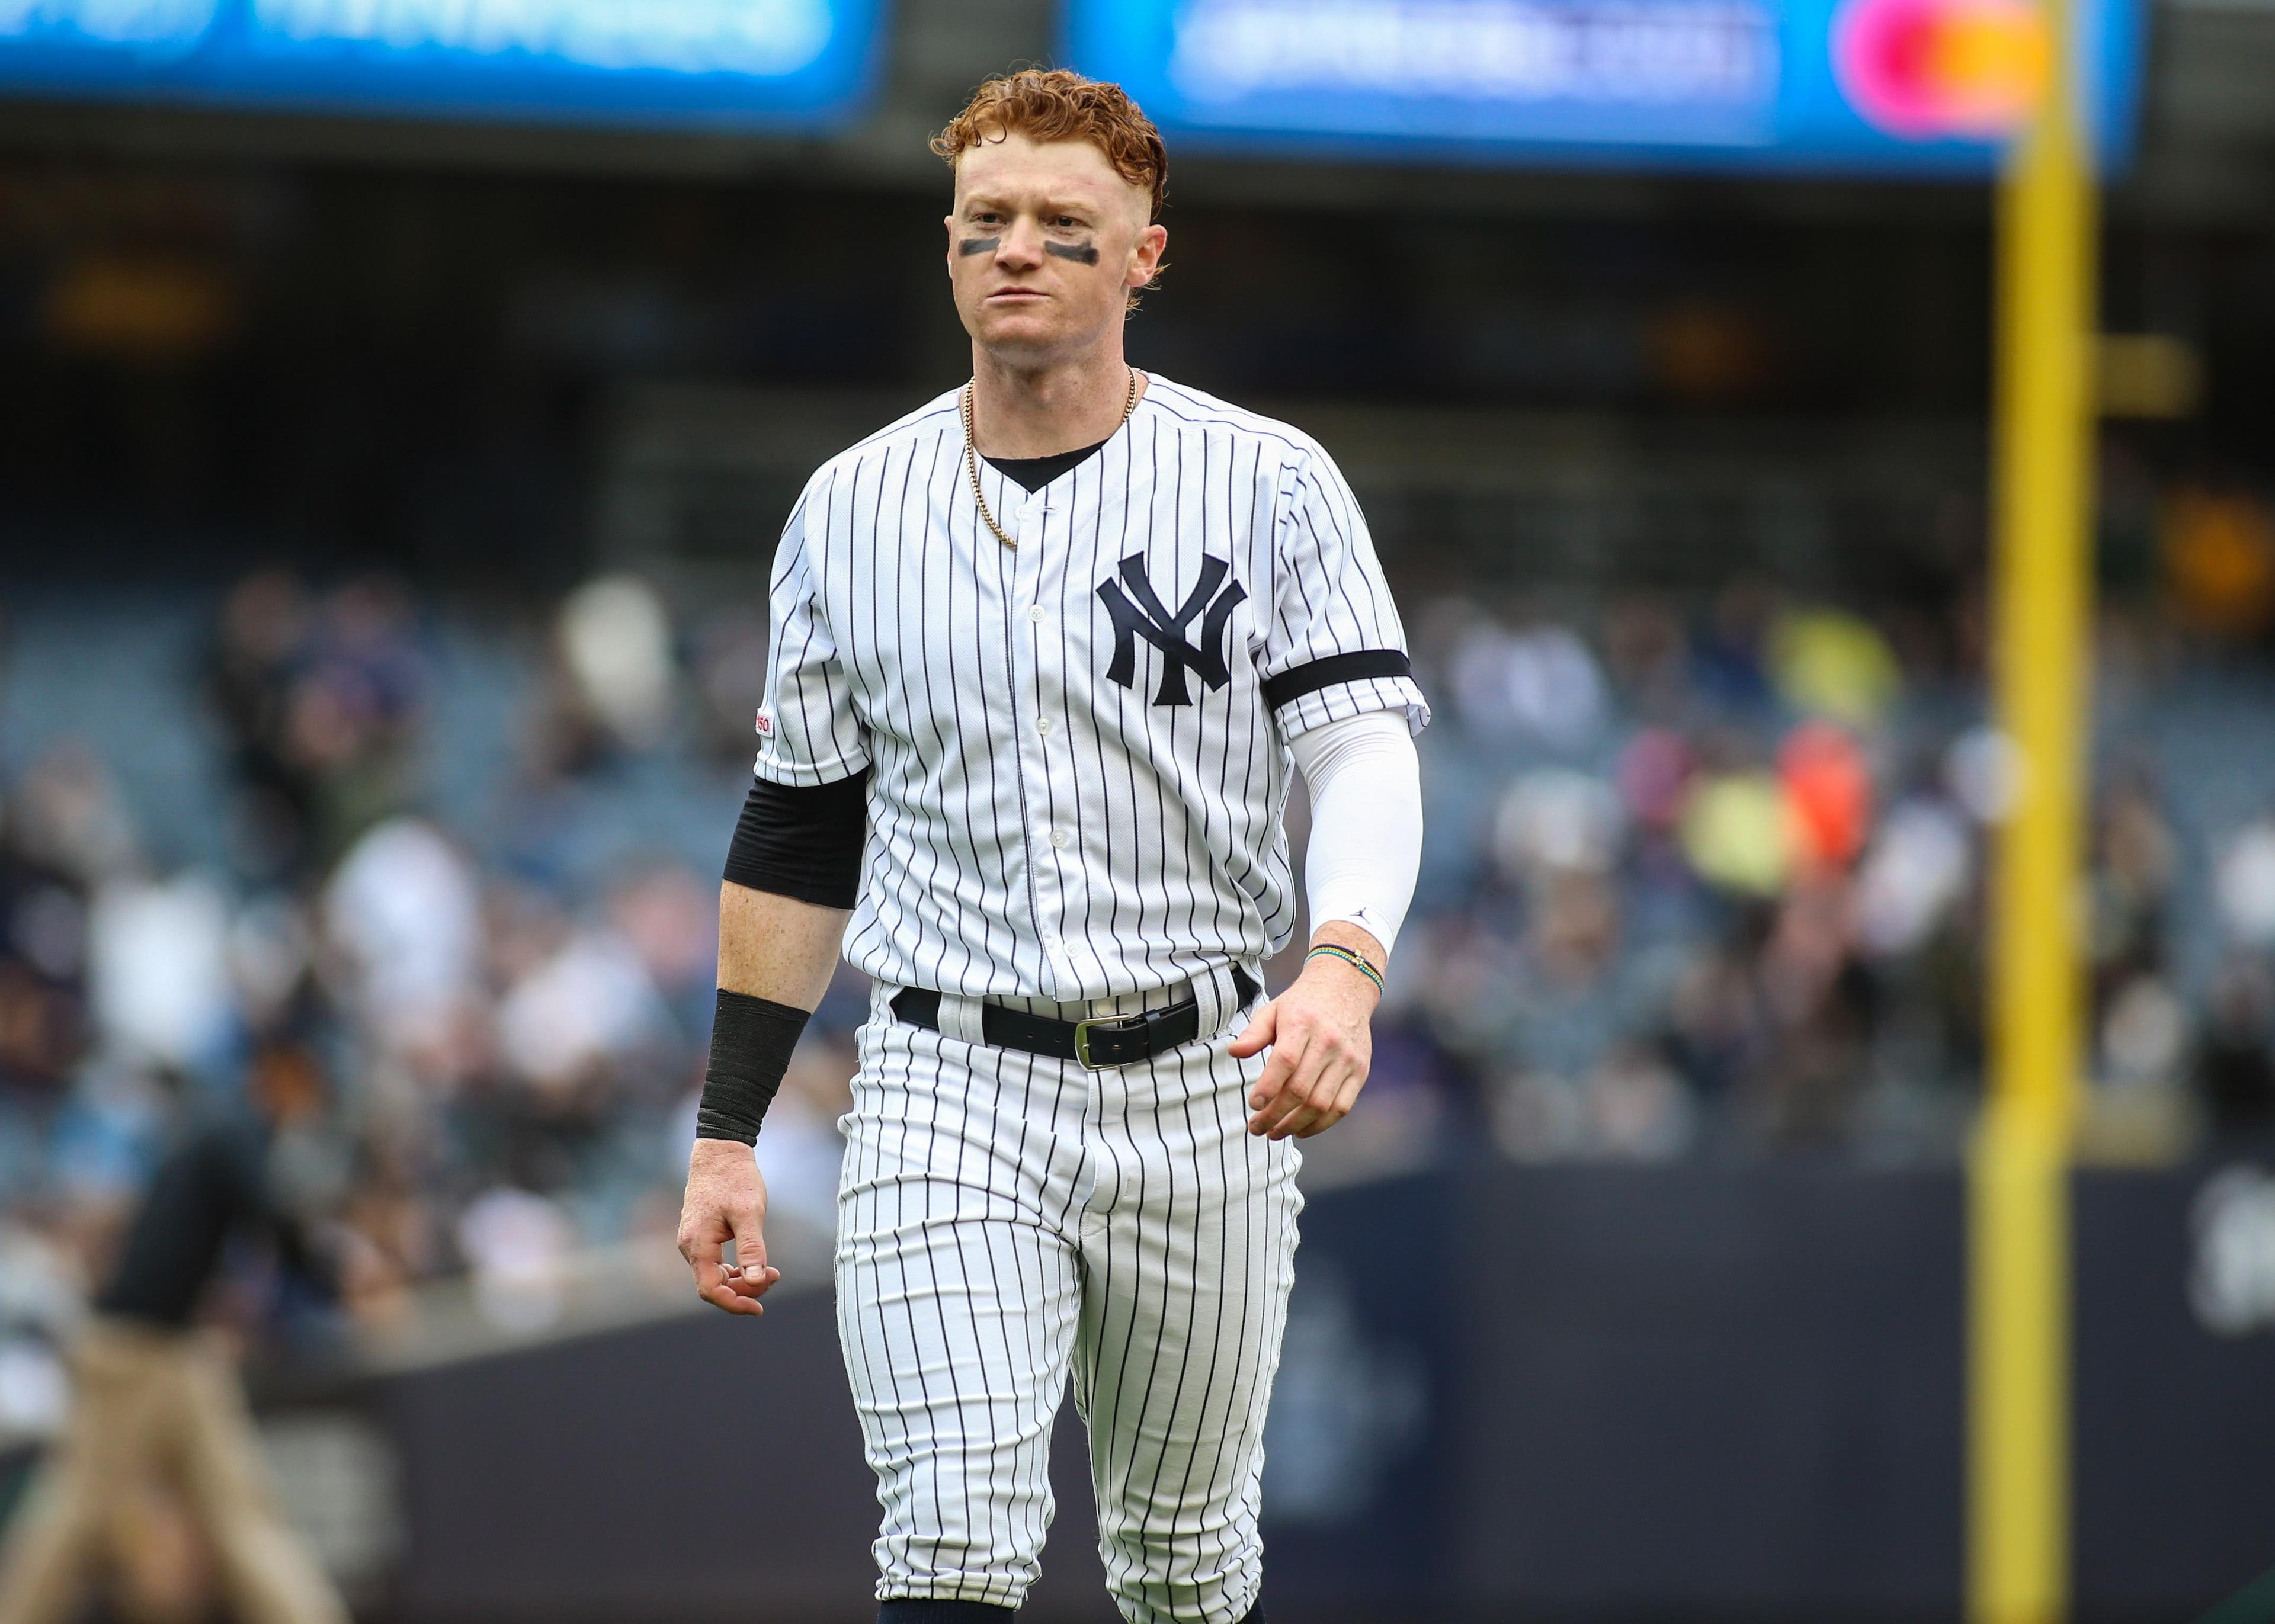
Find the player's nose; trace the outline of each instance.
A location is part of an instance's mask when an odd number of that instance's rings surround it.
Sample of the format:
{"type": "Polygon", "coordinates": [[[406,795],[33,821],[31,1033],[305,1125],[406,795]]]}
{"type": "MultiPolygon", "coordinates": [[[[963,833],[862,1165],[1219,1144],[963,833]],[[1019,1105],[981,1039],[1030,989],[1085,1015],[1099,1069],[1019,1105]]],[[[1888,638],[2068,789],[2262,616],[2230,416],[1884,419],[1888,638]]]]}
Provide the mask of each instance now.
{"type": "Polygon", "coordinates": [[[1013,221],[1003,235],[997,254],[998,268],[1014,270],[1030,268],[1040,263],[1044,256],[1045,236],[1039,222],[1030,216],[1021,215],[1013,221]]]}

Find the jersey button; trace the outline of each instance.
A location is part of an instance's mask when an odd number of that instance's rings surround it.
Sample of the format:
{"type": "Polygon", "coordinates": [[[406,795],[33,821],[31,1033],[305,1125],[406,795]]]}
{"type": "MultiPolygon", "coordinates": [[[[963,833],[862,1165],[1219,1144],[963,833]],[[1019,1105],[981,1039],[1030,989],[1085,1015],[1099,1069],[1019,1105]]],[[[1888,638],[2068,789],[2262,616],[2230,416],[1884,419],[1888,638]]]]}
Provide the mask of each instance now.
{"type": "Polygon", "coordinates": [[[1037,720],[1036,731],[1039,736],[1048,736],[1054,729],[1050,718],[1046,717],[1037,720]]]}
{"type": "Polygon", "coordinates": [[[1054,849],[1064,850],[1069,842],[1068,832],[1062,828],[1054,828],[1050,830],[1048,838],[1051,844],[1054,849]]]}
{"type": "Polygon", "coordinates": [[[1027,611],[1027,617],[1031,623],[1041,623],[1046,617],[1046,611],[1041,605],[1030,606],[1027,611]]]}

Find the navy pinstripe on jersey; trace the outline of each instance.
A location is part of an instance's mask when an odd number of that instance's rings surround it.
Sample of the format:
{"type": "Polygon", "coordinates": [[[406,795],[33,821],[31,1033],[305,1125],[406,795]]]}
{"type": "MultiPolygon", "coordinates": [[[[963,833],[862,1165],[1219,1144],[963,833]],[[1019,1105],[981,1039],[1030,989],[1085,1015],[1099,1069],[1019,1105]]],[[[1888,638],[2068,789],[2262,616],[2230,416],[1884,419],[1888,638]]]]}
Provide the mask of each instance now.
{"type": "Polygon", "coordinates": [[[967,485],[956,395],[948,395],[830,461],[809,482],[784,533],[774,571],[773,654],[758,775],[787,785],[817,785],[873,767],[865,882],[846,946],[849,960],[881,981],[966,994],[1080,1000],[1168,986],[1284,947],[1296,917],[1281,814],[1290,774],[1286,736],[1370,709],[1401,709],[1417,732],[1429,713],[1408,671],[1403,632],[1356,502],[1327,454],[1301,432],[1155,377],[1132,417],[1098,453],[1032,495],[982,464],[987,502],[1019,546],[1007,549],[982,525],[967,485]]]}

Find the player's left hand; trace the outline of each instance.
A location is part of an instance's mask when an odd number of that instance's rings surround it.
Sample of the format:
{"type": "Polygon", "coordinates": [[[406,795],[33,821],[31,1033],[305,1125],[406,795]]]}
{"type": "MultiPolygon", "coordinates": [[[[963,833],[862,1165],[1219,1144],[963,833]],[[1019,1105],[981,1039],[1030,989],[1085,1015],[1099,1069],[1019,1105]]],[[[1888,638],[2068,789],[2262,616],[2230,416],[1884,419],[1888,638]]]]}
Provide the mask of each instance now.
{"type": "MultiPolygon", "coordinates": [[[[1234,1058],[1246,1058],[1269,1048],[1272,1055],[1249,1097],[1249,1133],[1274,1139],[1311,1137],[1340,1122],[1354,1106],[1369,1074],[1372,1047],[1370,1020],[1379,996],[1373,983],[1354,967],[1324,955],[1310,961],[1297,980],[1278,997],[1264,1004],[1228,1049],[1234,1058]]],[[[1351,948],[1379,968],[1385,951],[1371,935],[1354,927],[1328,926],[1314,939],[1351,948]]]]}

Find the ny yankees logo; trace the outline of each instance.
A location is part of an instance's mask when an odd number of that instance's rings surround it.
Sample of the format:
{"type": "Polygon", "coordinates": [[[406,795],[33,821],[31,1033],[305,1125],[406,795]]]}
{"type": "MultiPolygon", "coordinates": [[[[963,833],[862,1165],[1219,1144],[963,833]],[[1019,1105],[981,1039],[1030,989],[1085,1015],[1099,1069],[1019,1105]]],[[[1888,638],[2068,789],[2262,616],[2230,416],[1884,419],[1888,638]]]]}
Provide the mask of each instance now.
{"type": "Polygon", "coordinates": [[[1223,688],[1229,679],[1226,649],[1231,612],[1248,594],[1237,582],[1224,584],[1230,567],[1226,560],[1204,555],[1196,586],[1172,616],[1146,578],[1144,555],[1132,555],[1119,562],[1120,582],[1110,578],[1098,585],[1095,592],[1112,618],[1115,633],[1115,652],[1105,676],[1127,689],[1134,685],[1136,638],[1142,638],[1164,654],[1163,674],[1153,703],[1163,706],[1190,705],[1186,670],[1197,672],[1211,691],[1223,688]],[[1198,616],[1202,621],[1198,647],[1186,642],[1186,631],[1198,616]]]}

